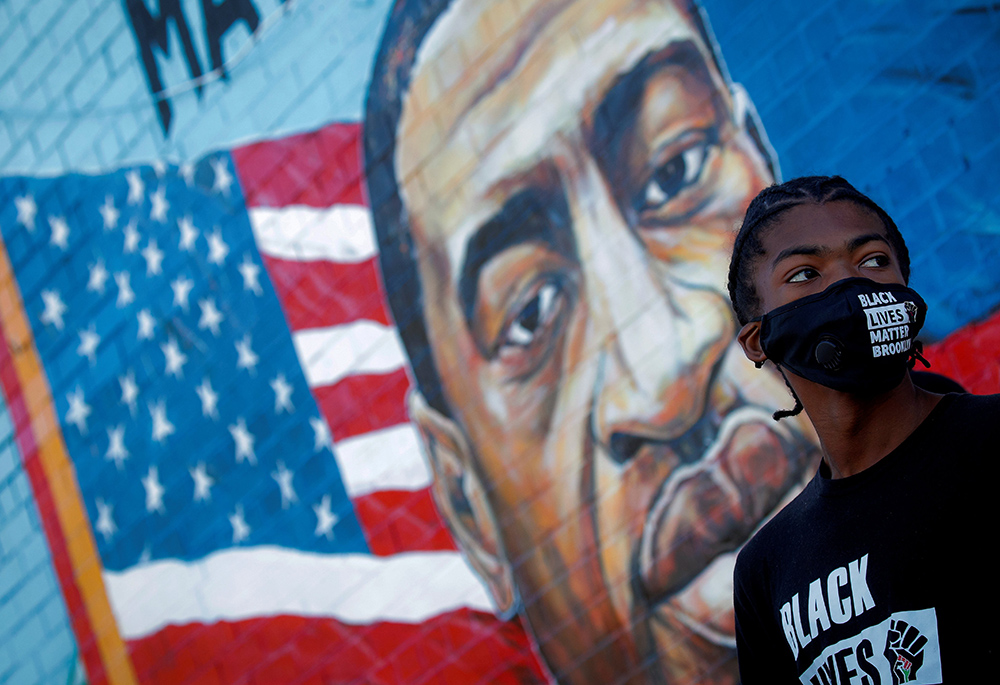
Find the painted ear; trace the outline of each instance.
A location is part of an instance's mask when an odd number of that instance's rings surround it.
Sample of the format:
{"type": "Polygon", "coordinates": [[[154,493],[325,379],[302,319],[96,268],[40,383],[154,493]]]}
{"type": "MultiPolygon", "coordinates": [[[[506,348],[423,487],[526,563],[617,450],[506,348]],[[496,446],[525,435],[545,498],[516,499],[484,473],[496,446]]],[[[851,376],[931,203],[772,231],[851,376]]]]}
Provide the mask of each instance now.
{"type": "Polygon", "coordinates": [[[761,368],[767,359],[767,357],[762,348],[760,342],[760,321],[755,321],[744,325],[737,334],[737,340],[742,348],[746,357],[755,364],[756,368],[761,368]]]}
{"type": "Polygon", "coordinates": [[[511,616],[517,608],[517,597],[510,565],[502,548],[498,525],[463,432],[455,421],[429,406],[418,391],[412,391],[408,399],[410,417],[418,427],[433,475],[432,492],[436,504],[451,532],[465,554],[469,563],[488,587],[502,616],[511,616]]]}
{"type": "Polygon", "coordinates": [[[730,87],[733,100],[733,118],[736,125],[745,129],[753,140],[764,159],[775,183],[781,181],[781,173],[777,154],[769,140],[758,113],[752,100],[744,87],[738,83],[732,83],[730,87]]]}

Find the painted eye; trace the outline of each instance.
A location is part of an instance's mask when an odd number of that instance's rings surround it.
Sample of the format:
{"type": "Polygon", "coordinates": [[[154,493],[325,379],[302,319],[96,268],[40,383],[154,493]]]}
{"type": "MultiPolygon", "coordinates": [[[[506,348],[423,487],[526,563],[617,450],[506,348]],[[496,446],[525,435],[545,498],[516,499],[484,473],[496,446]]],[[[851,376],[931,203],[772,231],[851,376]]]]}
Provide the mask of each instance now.
{"type": "Polygon", "coordinates": [[[644,188],[639,206],[640,211],[659,208],[671,200],[700,177],[708,155],[708,144],[703,142],[687,149],[672,158],[656,169],[644,188]]]}
{"type": "Polygon", "coordinates": [[[503,345],[524,348],[529,347],[537,340],[554,318],[557,308],[557,298],[559,291],[555,283],[549,282],[542,285],[534,296],[518,313],[508,328],[503,341],[503,345]]]}

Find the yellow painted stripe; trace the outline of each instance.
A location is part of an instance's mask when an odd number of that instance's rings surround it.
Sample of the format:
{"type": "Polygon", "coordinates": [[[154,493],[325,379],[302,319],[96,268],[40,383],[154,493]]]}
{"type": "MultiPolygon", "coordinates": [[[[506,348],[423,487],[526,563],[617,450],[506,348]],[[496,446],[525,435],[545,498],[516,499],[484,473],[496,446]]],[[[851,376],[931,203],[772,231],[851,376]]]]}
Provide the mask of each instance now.
{"type": "Polygon", "coordinates": [[[51,395],[30,331],[4,242],[0,238],[0,321],[6,334],[11,356],[28,413],[41,464],[52,496],[57,516],[76,581],[109,683],[113,685],[130,685],[137,682],[125,645],[118,631],[102,579],[100,559],[65,444],[60,433],[51,395]]]}

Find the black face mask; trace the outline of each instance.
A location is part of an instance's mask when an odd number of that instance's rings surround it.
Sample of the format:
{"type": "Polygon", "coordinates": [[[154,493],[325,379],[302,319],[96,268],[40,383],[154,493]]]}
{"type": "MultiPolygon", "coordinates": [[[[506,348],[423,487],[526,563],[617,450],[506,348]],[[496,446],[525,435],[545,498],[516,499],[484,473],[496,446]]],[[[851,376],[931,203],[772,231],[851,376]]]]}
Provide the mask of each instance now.
{"type": "Polygon", "coordinates": [[[805,297],[777,308],[759,317],[761,347],[769,359],[806,379],[839,391],[860,394],[876,394],[896,387],[912,363],[911,358],[919,355],[919,344],[913,342],[924,321],[927,305],[916,292],[903,285],[878,283],[864,278],[850,278],[834,283],[822,292],[805,297]]]}

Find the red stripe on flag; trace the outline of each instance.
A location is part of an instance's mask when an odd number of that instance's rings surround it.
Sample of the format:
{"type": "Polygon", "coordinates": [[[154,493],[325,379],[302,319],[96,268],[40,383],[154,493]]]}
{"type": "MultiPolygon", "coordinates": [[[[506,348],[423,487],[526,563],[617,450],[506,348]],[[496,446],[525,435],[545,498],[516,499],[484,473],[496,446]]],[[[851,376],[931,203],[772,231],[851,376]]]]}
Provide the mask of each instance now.
{"type": "Polygon", "coordinates": [[[295,204],[317,207],[327,207],[337,204],[367,205],[362,179],[360,123],[337,123],[325,127],[317,131],[249,145],[232,151],[232,155],[248,207],[282,207],[295,204]]]}
{"type": "Polygon", "coordinates": [[[262,258],[279,297],[290,327],[293,331],[347,323],[360,319],[367,319],[389,325],[389,316],[381,295],[375,257],[356,263],[339,263],[322,260],[302,262],[267,256],[262,254],[262,258]]]}
{"type": "Polygon", "coordinates": [[[369,548],[374,555],[389,556],[396,553],[411,551],[436,551],[440,550],[455,551],[457,547],[439,514],[428,488],[414,491],[381,491],[353,498],[355,513],[366,535],[369,548]]]}
{"type": "Polygon", "coordinates": [[[1000,347],[1000,312],[995,312],[990,318],[977,324],[968,325],[956,331],[940,342],[928,347],[924,355],[932,364],[930,371],[947,375],[960,383],[970,392],[976,394],[990,394],[1000,392],[1000,359],[997,355],[997,351],[1000,347]]]}
{"type": "Polygon", "coordinates": [[[410,386],[408,376],[403,368],[387,374],[373,374],[349,376],[332,385],[313,388],[313,394],[327,422],[334,440],[338,441],[396,425],[408,421],[405,399],[410,386]]]}
{"type": "Polygon", "coordinates": [[[364,683],[371,685],[470,685],[543,683],[547,680],[525,632],[518,619],[503,622],[490,615],[466,609],[443,614],[418,625],[382,623],[363,626],[349,625],[330,619],[279,616],[227,623],[168,626],[154,635],[128,643],[139,680],[150,683],[206,685],[229,683],[364,683]]]}

